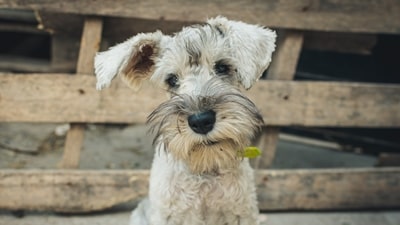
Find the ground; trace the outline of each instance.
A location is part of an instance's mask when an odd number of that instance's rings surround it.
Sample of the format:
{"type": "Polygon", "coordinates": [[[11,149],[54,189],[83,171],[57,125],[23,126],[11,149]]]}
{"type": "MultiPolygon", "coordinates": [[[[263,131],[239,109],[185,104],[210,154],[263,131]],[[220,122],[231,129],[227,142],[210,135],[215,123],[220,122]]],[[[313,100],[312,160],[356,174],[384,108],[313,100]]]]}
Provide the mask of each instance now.
{"type": "MultiPolygon", "coordinates": [[[[266,221],[260,225],[400,225],[400,211],[384,211],[382,212],[329,212],[283,213],[265,213],[260,216],[266,221]]],[[[28,214],[21,218],[16,217],[8,213],[0,214],[0,225],[42,225],[46,224],[57,225],[121,225],[127,225],[130,213],[129,211],[116,211],[118,212],[113,212],[84,215],[75,215],[69,216],[65,215],[45,214],[28,214]]]]}

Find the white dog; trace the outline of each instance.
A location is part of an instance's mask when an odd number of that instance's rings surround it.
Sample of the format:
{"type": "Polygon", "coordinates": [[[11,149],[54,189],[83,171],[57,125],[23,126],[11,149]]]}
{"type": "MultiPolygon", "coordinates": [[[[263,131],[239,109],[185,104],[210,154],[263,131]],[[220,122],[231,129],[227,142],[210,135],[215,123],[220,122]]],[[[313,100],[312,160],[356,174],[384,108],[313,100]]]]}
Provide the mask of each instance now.
{"type": "Polygon", "coordinates": [[[118,74],[130,87],[137,89],[143,80],[149,79],[170,93],[171,98],[152,112],[147,121],[155,135],[156,150],[150,176],[149,197],[143,200],[133,212],[130,225],[258,225],[258,212],[253,170],[243,152],[262,125],[263,121],[261,116],[253,103],[239,91],[239,86],[249,89],[269,66],[275,46],[276,33],[268,29],[236,21],[231,21],[221,17],[208,20],[205,25],[187,27],[173,36],[164,35],[158,31],[153,33],[139,34],[97,55],[95,59],[95,69],[97,77],[97,88],[101,89],[109,85],[112,79],[118,74]]]}

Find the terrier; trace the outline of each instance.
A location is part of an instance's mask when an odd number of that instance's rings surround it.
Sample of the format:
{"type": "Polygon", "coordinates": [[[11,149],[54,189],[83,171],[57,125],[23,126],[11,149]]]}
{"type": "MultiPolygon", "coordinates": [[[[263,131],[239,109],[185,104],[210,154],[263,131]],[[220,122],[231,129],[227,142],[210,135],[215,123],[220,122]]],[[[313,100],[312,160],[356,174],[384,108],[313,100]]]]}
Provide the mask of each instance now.
{"type": "Polygon", "coordinates": [[[243,153],[263,123],[263,119],[253,102],[242,94],[241,87],[248,89],[257,81],[270,64],[272,54],[275,49],[276,33],[269,29],[236,21],[231,21],[221,16],[208,20],[205,25],[196,25],[184,28],[173,36],[164,35],[159,31],[152,33],[141,33],[115,46],[104,52],[98,53],[95,59],[95,71],[97,78],[97,90],[107,87],[115,76],[119,75],[128,86],[138,89],[144,80],[149,80],[157,84],[169,94],[170,99],[158,106],[148,117],[149,128],[155,135],[154,142],[156,149],[150,175],[149,196],[141,202],[131,215],[130,225],[252,225],[259,224],[254,173],[243,153]]]}

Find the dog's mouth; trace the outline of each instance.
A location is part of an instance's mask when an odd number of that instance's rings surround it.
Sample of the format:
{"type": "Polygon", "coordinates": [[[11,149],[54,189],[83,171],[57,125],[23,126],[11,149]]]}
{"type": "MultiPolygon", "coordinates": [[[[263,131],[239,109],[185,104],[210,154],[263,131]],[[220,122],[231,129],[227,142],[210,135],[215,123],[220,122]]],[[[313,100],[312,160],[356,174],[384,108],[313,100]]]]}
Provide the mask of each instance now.
{"type": "Polygon", "coordinates": [[[215,145],[221,143],[219,141],[215,141],[207,140],[202,143],[203,144],[207,146],[210,146],[215,145]]]}

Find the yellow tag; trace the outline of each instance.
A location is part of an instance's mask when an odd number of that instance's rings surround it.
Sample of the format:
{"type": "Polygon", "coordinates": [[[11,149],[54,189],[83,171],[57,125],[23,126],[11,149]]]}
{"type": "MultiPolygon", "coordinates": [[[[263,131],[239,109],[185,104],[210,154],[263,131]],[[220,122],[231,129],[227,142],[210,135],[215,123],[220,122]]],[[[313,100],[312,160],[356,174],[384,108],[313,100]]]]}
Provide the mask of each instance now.
{"type": "Polygon", "coordinates": [[[244,154],[243,156],[247,158],[255,158],[262,154],[261,153],[260,149],[254,146],[249,146],[251,147],[246,147],[244,150],[244,154]]]}

